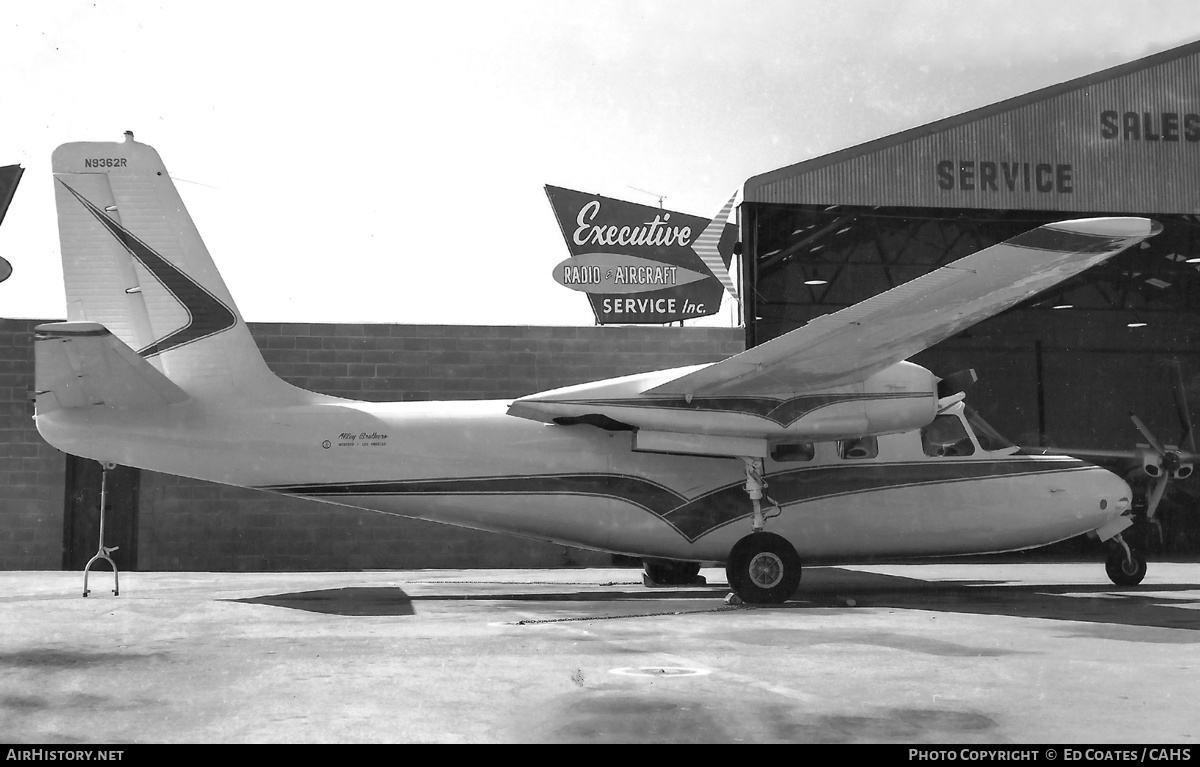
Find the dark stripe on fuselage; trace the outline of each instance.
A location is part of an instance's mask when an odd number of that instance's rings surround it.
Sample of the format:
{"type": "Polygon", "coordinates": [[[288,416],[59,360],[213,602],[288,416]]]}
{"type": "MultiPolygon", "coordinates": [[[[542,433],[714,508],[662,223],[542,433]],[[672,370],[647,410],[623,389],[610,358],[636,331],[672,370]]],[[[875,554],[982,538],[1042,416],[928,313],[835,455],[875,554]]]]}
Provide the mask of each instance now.
{"type": "Polygon", "coordinates": [[[463,478],[457,479],[406,480],[337,484],[274,486],[259,489],[293,494],[327,496],[414,496],[481,495],[583,495],[609,497],[631,503],[659,516],[686,503],[687,498],[660,484],[631,475],[577,473],[573,474],[463,478]]]}
{"type": "MultiPolygon", "coordinates": [[[[766,492],[771,501],[782,507],[829,498],[925,485],[934,485],[1084,469],[1091,467],[1082,461],[1059,462],[970,460],[966,461],[889,463],[800,467],[768,474],[766,492]]],[[[690,501],[685,505],[664,515],[665,519],[692,541],[728,523],[747,516],[750,512],[743,484],[724,487],[690,501]]]]}
{"type": "Polygon", "coordinates": [[[806,395],[785,399],[765,397],[711,397],[695,396],[689,401],[683,397],[643,397],[609,400],[548,400],[565,404],[601,407],[655,408],[711,412],[734,413],[757,416],[786,427],[815,411],[830,405],[880,400],[913,399],[932,399],[932,393],[857,393],[853,394],[836,394],[806,395]]]}
{"type": "Polygon", "coordinates": [[[236,325],[238,319],[231,309],[184,273],[60,179],[63,186],[82,203],[85,207],[139,263],[158,279],[187,312],[188,320],[187,325],[137,351],[140,355],[147,358],[230,329],[236,325]]]}
{"type": "MultiPolygon", "coordinates": [[[[386,481],[354,483],[278,485],[258,489],[320,498],[387,496],[520,495],[580,495],[604,497],[629,503],[657,516],[692,542],[724,525],[750,515],[751,507],[742,482],[729,484],[690,499],[658,483],[628,474],[571,474],[386,481]]],[[[766,476],[769,499],[783,507],[826,498],[900,488],[1089,469],[1094,467],[1082,461],[1070,460],[1019,459],[806,466],[780,470],[766,476]]]]}

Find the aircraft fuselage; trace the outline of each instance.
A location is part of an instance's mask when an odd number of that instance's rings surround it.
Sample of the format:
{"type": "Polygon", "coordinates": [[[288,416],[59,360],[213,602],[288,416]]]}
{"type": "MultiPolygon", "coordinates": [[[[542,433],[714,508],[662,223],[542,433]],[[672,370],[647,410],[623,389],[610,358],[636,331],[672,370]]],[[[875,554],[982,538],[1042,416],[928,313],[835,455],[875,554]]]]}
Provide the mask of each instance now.
{"type": "MultiPolygon", "coordinates": [[[[47,440],[67,452],[99,460],[221,483],[295,495],[376,511],[639,556],[711,562],[724,562],[733,544],[750,531],[751,506],[746,494],[744,465],[739,459],[633,452],[630,431],[607,431],[591,425],[553,426],[507,415],[508,401],[377,403],[315,397],[311,403],[274,408],[228,409],[191,401],[162,407],[61,410],[37,416],[38,427],[47,440]]],[[[806,562],[847,562],[871,559],[1006,551],[1037,546],[1094,530],[1124,511],[1131,495],[1125,482],[1110,472],[1069,457],[1012,454],[1011,449],[988,451],[973,443],[973,456],[926,456],[919,431],[878,436],[876,456],[843,458],[837,442],[815,442],[812,457],[765,461],[768,501],[782,508],[777,517],[769,507],[766,529],[788,538],[806,562]]]]}

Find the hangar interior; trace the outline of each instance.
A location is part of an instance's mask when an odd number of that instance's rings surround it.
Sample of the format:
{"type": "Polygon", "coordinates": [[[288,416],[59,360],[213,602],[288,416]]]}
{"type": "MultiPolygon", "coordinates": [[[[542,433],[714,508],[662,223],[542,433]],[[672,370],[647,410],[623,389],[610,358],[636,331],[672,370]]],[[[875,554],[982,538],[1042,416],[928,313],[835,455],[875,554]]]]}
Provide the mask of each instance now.
{"type": "MultiPolygon", "coordinates": [[[[752,224],[757,252],[749,279],[756,288],[750,295],[747,341],[754,345],[801,326],[817,316],[841,309],[1040,225],[1066,219],[1097,216],[1092,212],[969,209],[800,205],[755,206],[752,224]]],[[[1155,215],[1164,228],[1159,235],[1072,280],[1017,307],[1013,311],[1099,312],[1116,327],[1128,328],[1131,323],[1179,323],[1180,315],[1191,315],[1200,304],[1200,217],[1193,215],[1155,215]]]]}
{"type": "MultiPolygon", "coordinates": [[[[1042,224],[1074,218],[1135,215],[1152,218],[1163,226],[1162,233],[1069,281],[931,348],[914,359],[941,376],[973,367],[980,378],[967,398],[999,431],[1023,446],[1125,450],[1148,442],[1129,417],[1135,413],[1162,444],[1187,445],[1185,408],[1200,408],[1200,95],[1200,42],[1192,44],[748,179],[740,212],[747,347],[758,344],[1042,224]]],[[[1200,554],[1200,478],[1171,481],[1159,512],[1163,533],[1149,548],[1176,554],[1200,554]]],[[[1136,490],[1148,478],[1129,473],[1136,490]]]]}

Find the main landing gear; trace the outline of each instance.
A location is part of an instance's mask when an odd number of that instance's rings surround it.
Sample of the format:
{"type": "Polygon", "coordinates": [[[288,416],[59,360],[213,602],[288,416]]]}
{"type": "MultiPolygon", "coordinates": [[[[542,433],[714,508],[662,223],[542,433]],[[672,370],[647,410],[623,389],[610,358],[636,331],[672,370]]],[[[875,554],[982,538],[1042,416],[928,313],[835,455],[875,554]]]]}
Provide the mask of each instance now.
{"type": "Polygon", "coordinates": [[[777,510],[773,516],[777,516],[779,507],[765,493],[766,485],[762,460],[755,458],[743,458],[746,465],[746,491],[753,505],[752,532],[738,541],[731,550],[726,565],[726,573],[730,589],[744,602],[750,604],[781,604],[794,594],[801,580],[801,559],[792,544],[782,536],[762,530],[767,518],[762,509],[762,500],[765,496],[777,510]]]}

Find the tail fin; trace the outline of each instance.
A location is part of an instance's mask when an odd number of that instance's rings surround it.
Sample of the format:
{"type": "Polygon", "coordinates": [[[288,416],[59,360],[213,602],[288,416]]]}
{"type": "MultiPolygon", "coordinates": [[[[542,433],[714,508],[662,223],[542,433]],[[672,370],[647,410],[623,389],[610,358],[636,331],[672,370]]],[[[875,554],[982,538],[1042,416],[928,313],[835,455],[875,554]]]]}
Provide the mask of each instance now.
{"type": "Polygon", "coordinates": [[[125,142],[70,143],[58,147],[52,158],[69,321],[100,323],[190,395],[240,401],[276,400],[286,385],[269,371],[157,152],[126,133],[125,142]]]}

